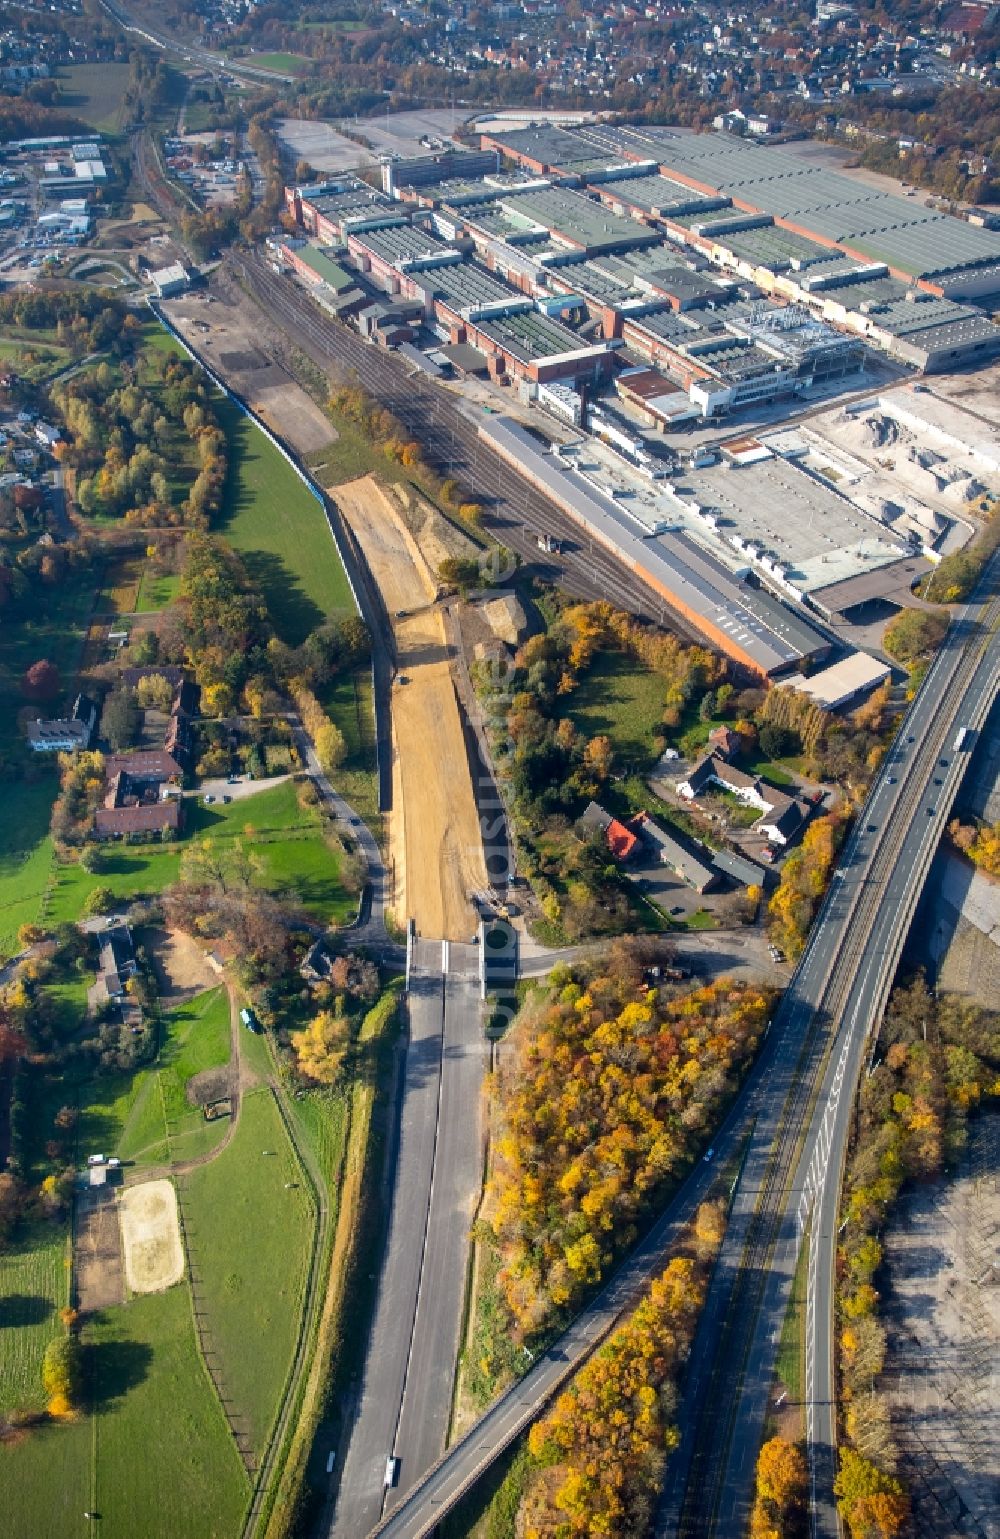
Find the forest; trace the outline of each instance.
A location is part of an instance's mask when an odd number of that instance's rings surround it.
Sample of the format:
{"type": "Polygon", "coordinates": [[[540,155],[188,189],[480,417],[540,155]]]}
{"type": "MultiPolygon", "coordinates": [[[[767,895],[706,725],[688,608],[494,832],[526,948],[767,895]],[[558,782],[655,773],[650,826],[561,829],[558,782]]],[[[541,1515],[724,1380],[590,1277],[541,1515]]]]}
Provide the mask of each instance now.
{"type": "Polygon", "coordinates": [[[773,1003],[766,990],[725,980],[703,985],[658,985],[644,964],[644,942],[614,942],[603,961],[586,968],[557,967],[544,990],[530,997],[519,1018],[495,1086],[492,1161],[479,1235],[498,1255],[497,1290],[514,1338],[530,1341],[574,1309],[634,1241],[669,1188],[680,1179],[706,1141],[756,1048],[773,1003]]]}

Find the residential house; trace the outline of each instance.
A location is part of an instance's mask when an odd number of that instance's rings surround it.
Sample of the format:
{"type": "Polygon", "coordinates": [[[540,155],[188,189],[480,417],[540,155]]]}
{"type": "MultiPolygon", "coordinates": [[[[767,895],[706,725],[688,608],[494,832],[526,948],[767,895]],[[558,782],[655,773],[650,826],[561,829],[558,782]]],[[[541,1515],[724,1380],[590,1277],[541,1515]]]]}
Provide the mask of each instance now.
{"type": "Polygon", "coordinates": [[[138,1029],[143,1021],[141,1008],[130,995],[127,988],[128,982],[139,972],[130,928],[123,922],[112,921],[98,937],[99,957],[96,981],[88,992],[88,1004],[91,1010],[100,1010],[110,1005],[117,1007],[125,1024],[138,1029]]]}
{"type": "Polygon", "coordinates": [[[695,765],[686,780],[678,782],[677,789],[684,798],[692,800],[707,788],[714,785],[733,794],[744,804],[758,809],[761,815],[754,827],[775,844],[786,845],[798,834],[808,819],[811,810],[808,804],[770,785],[759,777],[737,769],[718,754],[707,754],[695,765]]]}
{"type": "Polygon", "coordinates": [[[580,824],[589,831],[598,831],[603,833],[610,852],[619,861],[625,862],[635,853],[639,840],[635,832],[594,802],[590,802],[580,818],[580,824]]]}
{"type": "Polygon", "coordinates": [[[92,740],[97,719],[97,705],[88,697],[81,694],[76,697],[71,715],[68,719],[38,719],[28,724],[27,737],[30,746],[35,753],[60,752],[75,752],[88,749],[92,740]]]}
{"type": "Polygon", "coordinates": [[[729,727],[724,725],[713,729],[709,734],[708,741],[711,751],[729,760],[738,758],[742,751],[742,740],[739,734],[729,727]]]}

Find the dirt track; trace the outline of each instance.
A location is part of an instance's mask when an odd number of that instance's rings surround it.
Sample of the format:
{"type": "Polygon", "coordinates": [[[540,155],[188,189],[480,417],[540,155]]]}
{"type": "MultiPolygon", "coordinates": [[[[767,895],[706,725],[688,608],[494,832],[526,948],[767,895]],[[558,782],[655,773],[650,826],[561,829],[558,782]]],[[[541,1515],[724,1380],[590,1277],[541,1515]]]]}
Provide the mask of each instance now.
{"type": "Polygon", "coordinates": [[[421,937],[468,941],[478,921],[468,894],[488,886],[477,812],[441,614],[433,605],[436,587],[420,551],[392,503],[370,476],[365,478],[331,490],[356,536],[389,613],[397,647],[398,671],[392,694],[394,745],[394,803],[389,825],[396,875],[396,912],[401,919],[412,918],[421,937]]]}

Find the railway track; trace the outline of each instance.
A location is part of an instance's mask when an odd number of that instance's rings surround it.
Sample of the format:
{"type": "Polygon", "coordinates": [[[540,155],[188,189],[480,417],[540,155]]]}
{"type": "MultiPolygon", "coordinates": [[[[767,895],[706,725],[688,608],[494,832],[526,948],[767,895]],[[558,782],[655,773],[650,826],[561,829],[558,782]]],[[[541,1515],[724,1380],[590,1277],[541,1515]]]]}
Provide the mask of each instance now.
{"type": "MultiPolygon", "coordinates": [[[[731,1476],[731,1452],[747,1369],[755,1343],[759,1345],[762,1314],[775,1254],[804,1175],[805,1153],[816,1157],[816,1111],[835,1062],[829,1046],[840,1042],[842,1021],[851,1027],[836,1068],[846,1057],[861,1009],[856,997],[863,964],[886,916],[886,900],[906,839],[921,813],[939,756],[948,749],[953,722],[948,711],[937,714],[917,745],[900,761],[895,753],[880,777],[888,786],[889,767],[898,769],[895,803],[873,855],[865,879],[844,912],[843,939],[823,987],[778,1121],[781,1139],[769,1148],[766,1166],[746,1223],[742,1252],[730,1288],[720,1304],[722,1315],[709,1374],[692,1409],[692,1428],[677,1522],[662,1522],[657,1532],[698,1539],[726,1530],[721,1526],[723,1502],[731,1476]]],[[[943,677],[936,682],[958,701],[973,680],[982,655],[978,637],[987,638],[1000,608],[996,601],[983,620],[972,621],[969,635],[958,626],[935,667],[943,677]]],[[[893,944],[886,942],[880,985],[868,1016],[860,1022],[861,1037],[881,1017],[909,920],[909,911],[900,913],[893,944]]],[[[859,842],[874,825],[859,823],[843,856],[848,873],[859,842]]],[[[837,878],[818,919],[835,918],[842,882],[837,878]]],[[[918,888],[930,857],[914,873],[914,886],[918,888]]],[[[852,1085],[837,1084],[836,1096],[852,1095],[852,1085]]],[[[927,841],[931,854],[937,839],[927,841]]]]}
{"type": "Polygon", "coordinates": [[[435,467],[469,487],[485,507],[485,524],[496,539],[511,549],[543,579],[557,582],[573,595],[586,600],[605,599],[642,619],[654,621],[703,646],[706,639],[650,589],[583,534],[578,526],[481,440],[476,427],[445,389],[411,375],[395,355],[365,343],[347,326],[325,315],[303,291],[271,271],[257,256],[239,253],[229,259],[239,281],[265,312],[277,318],[315,362],[326,369],[333,361],[352,370],[364,388],[388,408],[425,448],[435,467]],[[552,534],[565,546],[563,555],[540,558],[538,538],[552,534]]]}

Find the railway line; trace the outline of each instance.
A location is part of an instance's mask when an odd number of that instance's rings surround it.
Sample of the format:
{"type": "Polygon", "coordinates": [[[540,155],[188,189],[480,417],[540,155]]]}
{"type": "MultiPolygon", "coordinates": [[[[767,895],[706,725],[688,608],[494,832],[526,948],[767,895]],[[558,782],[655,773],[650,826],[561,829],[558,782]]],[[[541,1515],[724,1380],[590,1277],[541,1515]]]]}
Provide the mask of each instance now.
{"type": "Polygon", "coordinates": [[[840,1179],[854,1093],[870,1032],[880,1021],[915,903],[961,775],[949,747],[957,712],[980,715],[996,680],[996,642],[986,660],[979,644],[997,621],[996,601],[981,616],[967,612],[959,618],[885,767],[847,849],[817,925],[844,922],[845,939],[804,1043],[793,1094],[755,1129],[760,1186],[755,1187],[752,1149],[696,1344],[681,1422],[687,1432],[672,1463],[656,1532],[686,1539],[730,1532],[748,1518],[756,1453],[762,1435],[774,1362],[792,1273],[810,1212],[812,1216],[809,1309],[814,1334],[806,1392],[813,1479],[814,1532],[836,1536],[839,1526],[832,1500],[836,1438],[831,1321],[840,1179]],[[947,763],[951,771],[950,794],[934,788],[934,769],[947,763]],[[868,841],[873,847],[861,883],[851,877],[868,841]],[[866,821],[890,799],[889,816],[882,825],[866,821]]]}
{"type": "Polygon", "coordinates": [[[273,315],[321,368],[335,362],[352,370],[363,387],[391,411],[425,448],[432,463],[470,488],[485,506],[485,522],[491,534],[547,580],[555,581],[582,600],[605,599],[641,618],[655,621],[704,646],[706,640],[675,611],[597,545],[591,545],[578,526],[483,442],[475,425],[447,390],[411,375],[396,356],[364,342],[345,325],[325,315],[301,289],[275,273],[256,256],[241,252],[230,257],[234,272],[265,313],[273,315]],[[539,552],[538,537],[551,534],[564,546],[559,556],[539,552]]]}

